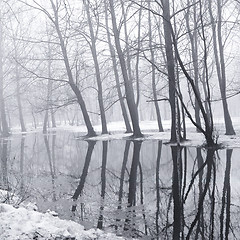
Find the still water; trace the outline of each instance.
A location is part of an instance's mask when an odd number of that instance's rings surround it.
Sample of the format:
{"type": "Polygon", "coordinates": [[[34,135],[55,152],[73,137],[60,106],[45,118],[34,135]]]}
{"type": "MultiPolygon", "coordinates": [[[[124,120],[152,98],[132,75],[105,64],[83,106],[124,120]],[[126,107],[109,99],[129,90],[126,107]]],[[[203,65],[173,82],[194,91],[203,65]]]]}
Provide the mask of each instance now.
{"type": "Polygon", "coordinates": [[[131,238],[150,239],[240,239],[240,149],[214,151],[197,148],[185,148],[173,147],[164,144],[160,141],[132,141],[120,140],[89,142],[75,139],[77,134],[60,131],[44,135],[38,132],[25,135],[13,135],[9,140],[1,140],[0,148],[1,160],[1,169],[0,188],[9,191],[9,196],[2,201],[18,204],[22,202],[35,202],[39,210],[44,212],[49,209],[57,212],[61,218],[73,220],[82,224],[87,228],[95,227],[131,238]]]}

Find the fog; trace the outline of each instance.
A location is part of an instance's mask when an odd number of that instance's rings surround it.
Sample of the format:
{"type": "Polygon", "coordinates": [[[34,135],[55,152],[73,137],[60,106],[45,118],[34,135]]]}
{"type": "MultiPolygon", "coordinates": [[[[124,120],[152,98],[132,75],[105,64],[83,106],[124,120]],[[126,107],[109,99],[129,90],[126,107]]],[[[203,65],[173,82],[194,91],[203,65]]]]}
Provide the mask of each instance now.
{"type": "MultiPolygon", "coordinates": [[[[45,132],[48,127],[63,125],[83,125],[88,124],[97,125],[115,121],[123,121],[125,111],[125,123],[134,121],[132,112],[137,112],[139,121],[150,120],[159,121],[173,118],[170,114],[172,107],[169,103],[169,89],[173,88],[169,82],[169,60],[166,54],[166,35],[162,13],[161,3],[154,1],[150,3],[143,1],[124,1],[114,2],[112,9],[107,1],[103,2],[93,1],[1,1],[1,37],[0,41],[1,53],[0,85],[1,99],[1,133],[7,135],[15,129],[25,130],[42,127],[45,132]],[[113,27],[115,17],[116,30],[113,27]],[[135,110],[131,109],[131,101],[135,110]],[[89,118],[86,124],[86,114],[89,118]]],[[[233,1],[220,2],[212,2],[212,11],[209,10],[209,2],[204,0],[200,3],[193,1],[175,1],[170,4],[170,18],[174,33],[175,42],[185,69],[195,82],[203,105],[210,98],[214,120],[223,119],[222,98],[227,99],[227,108],[231,117],[239,117],[238,105],[239,99],[238,89],[239,85],[238,23],[239,7],[237,2],[233,1]],[[224,82],[222,91],[226,93],[221,95],[219,81],[224,82]],[[218,79],[221,74],[225,80],[218,79]],[[205,91],[209,86],[209,93],[205,91]],[[214,44],[214,33],[216,40],[214,44]],[[220,72],[218,76],[218,67],[220,72]]],[[[195,94],[178,61],[176,50],[172,44],[173,57],[175,58],[175,81],[178,93],[183,96],[183,102],[176,99],[180,105],[184,102],[194,119],[198,105],[195,101],[195,94]]]]}

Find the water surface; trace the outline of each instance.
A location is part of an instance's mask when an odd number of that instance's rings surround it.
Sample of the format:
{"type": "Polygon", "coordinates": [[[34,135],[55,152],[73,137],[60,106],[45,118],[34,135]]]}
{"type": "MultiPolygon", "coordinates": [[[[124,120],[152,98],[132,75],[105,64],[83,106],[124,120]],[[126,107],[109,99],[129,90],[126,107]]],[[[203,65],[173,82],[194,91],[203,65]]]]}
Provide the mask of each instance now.
{"type": "Polygon", "coordinates": [[[152,141],[127,141],[123,140],[101,141],[88,141],[77,140],[73,133],[59,131],[44,135],[40,133],[33,133],[25,135],[13,135],[9,140],[1,140],[0,150],[1,156],[1,171],[0,188],[9,191],[9,196],[2,201],[18,204],[22,202],[35,202],[39,210],[44,212],[49,209],[57,212],[61,218],[73,220],[82,224],[87,228],[95,227],[131,238],[136,237],[144,239],[238,239],[240,235],[240,178],[239,174],[240,164],[239,158],[240,149],[215,151],[196,148],[186,148],[172,147],[156,140],[152,141]]]}

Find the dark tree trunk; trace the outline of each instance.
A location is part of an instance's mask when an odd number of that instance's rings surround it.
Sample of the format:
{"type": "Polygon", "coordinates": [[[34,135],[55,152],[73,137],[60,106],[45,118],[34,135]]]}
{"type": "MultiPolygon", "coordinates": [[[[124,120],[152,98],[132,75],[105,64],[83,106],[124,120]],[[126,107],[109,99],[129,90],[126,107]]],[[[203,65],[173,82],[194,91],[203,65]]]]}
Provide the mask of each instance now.
{"type": "Polygon", "coordinates": [[[219,31],[216,31],[216,21],[213,16],[212,9],[212,4],[211,0],[208,0],[210,17],[211,21],[213,36],[213,45],[214,49],[215,61],[217,72],[218,79],[220,90],[221,96],[224,115],[225,128],[226,130],[226,135],[235,135],[235,133],[230,115],[228,108],[226,92],[226,71],[224,55],[224,48],[222,38],[222,10],[221,1],[217,0],[217,10],[218,14],[217,25],[217,30],[219,31]]]}
{"type": "MultiPolygon", "coordinates": [[[[153,48],[152,37],[152,28],[150,11],[148,11],[148,19],[149,37],[149,45],[151,56],[152,70],[151,68],[152,76],[152,84],[153,96],[154,104],[156,112],[158,125],[159,132],[163,132],[164,131],[163,129],[161,117],[160,111],[157,99],[156,79],[155,68],[155,57],[153,48]]],[[[150,2],[148,2],[148,7],[150,10],[150,2]]]]}
{"type": "MultiPolygon", "coordinates": [[[[136,61],[135,69],[136,73],[136,95],[137,95],[136,99],[136,103],[137,107],[139,107],[140,99],[140,86],[139,69],[140,55],[141,41],[140,36],[141,38],[141,28],[142,12],[142,8],[139,9],[138,22],[138,33],[137,44],[136,61]]],[[[141,0],[140,4],[142,4],[142,0],[141,0]]]]}
{"type": "Polygon", "coordinates": [[[132,129],[129,120],[126,107],[125,106],[123,94],[122,95],[120,84],[119,76],[117,68],[116,54],[113,46],[111,42],[111,39],[108,24],[108,17],[107,13],[108,11],[107,4],[107,0],[105,0],[105,18],[107,34],[108,43],[112,61],[114,73],[116,84],[117,91],[119,99],[123,117],[125,124],[127,133],[131,133],[132,131],[132,129]]]}
{"type": "Polygon", "coordinates": [[[177,142],[176,123],[177,125],[176,116],[176,88],[175,69],[174,58],[172,44],[173,43],[171,35],[172,35],[171,29],[170,16],[170,12],[169,1],[167,0],[162,0],[163,10],[163,20],[164,32],[165,46],[167,62],[167,68],[169,84],[168,83],[169,91],[169,100],[171,108],[171,137],[170,141],[173,142],[177,142]]]}
{"type": "Polygon", "coordinates": [[[133,86],[130,78],[129,78],[125,60],[124,55],[121,48],[120,41],[119,31],[117,27],[115,12],[114,8],[113,1],[109,0],[111,16],[112,16],[112,22],[114,34],[115,43],[120,63],[124,81],[126,96],[128,106],[132,122],[133,128],[133,133],[134,137],[141,137],[143,136],[140,129],[139,122],[137,107],[135,103],[134,97],[133,86]]]}
{"type": "Polygon", "coordinates": [[[191,115],[182,98],[181,95],[177,94],[185,111],[191,121],[200,131],[200,132],[204,134],[206,141],[208,147],[212,147],[215,145],[213,131],[213,117],[211,105],[211,94],[209,82],[209,75],[207,61],[207,53],[208,47],[207,49],[205,26],[203,20],[203,15],[202,2],[203,1],[199,0],[199,5],[201,28],[202,37],[204,53],[204,57],[203,59],[205,75],[206,97],[207,107],[205,110],[199,93],[200,92],[198,92],[193,79],[191,77],[186,69],[180,56],[177,44],[175,39],[175,35],[172,27],[170,21],[169,24],[171,31],[174,47],[177,59],[182,70],[187,79],[187,80],[191,87],[193,91],[195,97],[198,103],[205,125],[205,129],[204,129],[196,123],[191,115]]]}
{"type": "Polygon", "coordinates": [[[124,48],[125,54],[124,59],[126,64],[126,68],[129,81],[132,85],[133,81],[133,77],[131,63],[131,59],[129,45],[129,35],[127,27],[127,11],[125,11],[125,7],[124,7],[126,4],[127,3],[122,0],[119,1],[121,2],[122,16],[123,20],[122,23],[124,31],[124,35],[125,49],[124,48]]]}
{"type": "MultiPolygon", "coordinates": [[[[189,17],[190,13],[190,9],[188,9],[186,16],[186,23],[190,40],[191,46],[191,54],[193,65],[193,67],[194,77],[193,77],[196,89],[196,90],[200,95],[199,88],[199,72],[198,67],[199,69],[198,62],[198,51],[197,28],[197,20],[196,9],[196,5],[193,6],[194,10],[194,17],[193,15],[194,22],[193,31],[190,27],[190,21],[189,17]]],[[[200,108],[197,100],[195,96],[194,112],[195,110],[195,120],[198,125],[201,126],[200,113],[200,108]]],[[[197,128],[196,129],[199,133],[199,129],[197,128]]],[[[189,0],[188,1],[188,5],[190,5],[189,0]]],[[[193,4],[195,4],[195,0],[194,0],[193,4]]]]}
{"type": "Polygon", "coordinates": [[[83,1],[87,14],[88,23],[90,32],[91,42],[90,46],[94,63],[96,77],[98,89],[98,100],[100,112],[102,128],[102,134],[106,134],[108,133],[107,126],[105,111],[103,101],[103,97],[102,82],[101,77],[98,60],[97,56],[96,43],[96,37],[94,34],[93,30],[93,26],[91,18],[89,9],[89,5],[88,1],[85,0],[83,1]]]}

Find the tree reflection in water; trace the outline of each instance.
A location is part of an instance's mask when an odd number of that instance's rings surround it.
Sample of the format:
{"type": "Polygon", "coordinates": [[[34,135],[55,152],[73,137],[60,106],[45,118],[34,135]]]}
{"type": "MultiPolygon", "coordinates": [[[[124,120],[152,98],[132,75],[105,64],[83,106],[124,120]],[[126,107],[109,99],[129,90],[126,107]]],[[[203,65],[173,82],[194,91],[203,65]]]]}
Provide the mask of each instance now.
{"type": "Polygon", "coordinates": [[[136,229],[135,225],[136,211],[135,213],[136,200],[137,180],[137,171],[139,164],[139,160],[141,147],[142,145],[142,141],[134,141],[133,157],[132,158],[131,168],[129,178],[129,185],[128,198],[127,213],[124,227],[124,231],[129,232],[132,238],[133,237],[139,236],[136,229]]]}
{"type": "Polygon", "coordinates": [[[21,201],[24,201],[24,199],[26,196],[25,188],[24,185],[25,185],[24,182],[24,157],[25,153],[24,155],[25,143],[25,136],[26,135],[22,134],[20,148],[20,190],[19,194],[21,198],[21,201]]]}
{"type": "MultiPolygon", "coordinates": [[[[8,174],[8,155],[7,157],[8,151],[8,145],[9,141],[5,139],[1,139],[0,149],[1,159],[1,170],[2,174],[0,186],[0,189],[5,190],[11,190],[10,185],[9,187],[8,174]]],[[[6,199],[6,203],[8,200],[9,199],[6,199]]]]}
{"type": "Polygon", "coordinates": [[[230,228],[230,216],[231,190],[230,179],[231,163],[231,159],[233,150],[231,149],[227,149],[226,152],[226,167],[225,172],[223,189],[222,196],[222,205],[220,217],[220,239],[228,239],[230,228]],[[224,231],[224,213],[225,215],[225,234],[224,231]]]}
{"type": "MultiPolygon", "coordinates": [[[[80,181],[77,188],[74,193],[73,197],[72,198],[75,203],[80,195],[81,197],[82,192],[84,188],[85,183],[88,173],[88,171],[92,155],[96,141],[88,141],[88,147],[85,159],[84,165],[80,179],[80,181]]],[[[73,204],[72,209],[73,214],[75,213],[77,206],[76,204],[73,204]]]]}
{"type": "Polygon", "coordinates": [[[123,190],[124,186],[125,172],[127,168],[128,154],[129,156],[130,143],[131,143],[130,141],[126,141],[125,146],[123,157],[122,165],[121,170],[120,177],[120,181],[118,195],[118,201],[117,212],[117,216],[115,228],[116,232],[118,230],[118,226],[121,226],[121,222],[120,224],[121,219],[118,217],[121,216],[122,206],[123,190]]]}
{"type": "MultiPolygon", "coordinates": [[[[30,141],[27,136],[18,139],[17,144],[2,139],[0,144],[1,162],[1,189],[18,194],[20,200],[27,193],[28,199],[35,201],[39,199],[38,203],[53,209],[60,210],[59,215],[70,219],[73,214],[75,221],[79,221],[87,227],[96,227],[100,229],[110,229],[120,235],[132,238],[161,239],[236,239],[240,232],[239,224],[238,189],[238,179],[237,175],[238,161],[231,161],[234,150],[220,150],[217,154],[214,149],[191,148],[163,145],[161,141],[87,141],[75,141],[68,135],[64,137],[53,134],[43,136],[39,135],[30,141]],[[233,177],[236,182],[236,186],[230,183],[233,177]],[[80,181],[76,181],[80,175],[80,181]],[[27,181],[31,178],[35,181],[27,181]],[[84,161],[79,161],[82,157],[84,161]]],[[[47,210],[42,206],[43,211],[47,210]]]]}
{"type": "Polygon", "coordinates": [[[97,225],[97,228],[102,229],[103,229],[103,219],[104,201],[106,189],[106,174],[107,156],[108,143],[107,141],[103,141],[102,144],[102,159],[101,176],[101,199],[100,212],[97,225]]]}
{"type": "Polygon", "coordinates": [[[160,173],[159,175],[160,169],[160,164],[162,148],[162,141],[159,141],[158,144],[158,149],[156,165],[156,224],[156,235],[157,239],[159,239],[160,231],[159,221],[160,215],[160,173]]]}
{"type": "Polygon", "coordinates": [[[57,200],[56,193],[56,186],[55,181],[56,177],[55,162],[55,153],[56,137],[56,133],[54,132],[51,134],[52,138],[52,145],[50,149],[50,146],[49,141],[50,135],[44,135],[44,141],[46,149],[48,159],[49,163],[49,167],[51,175],[52,191],[52,200],[55,201],[57,200]]]}

